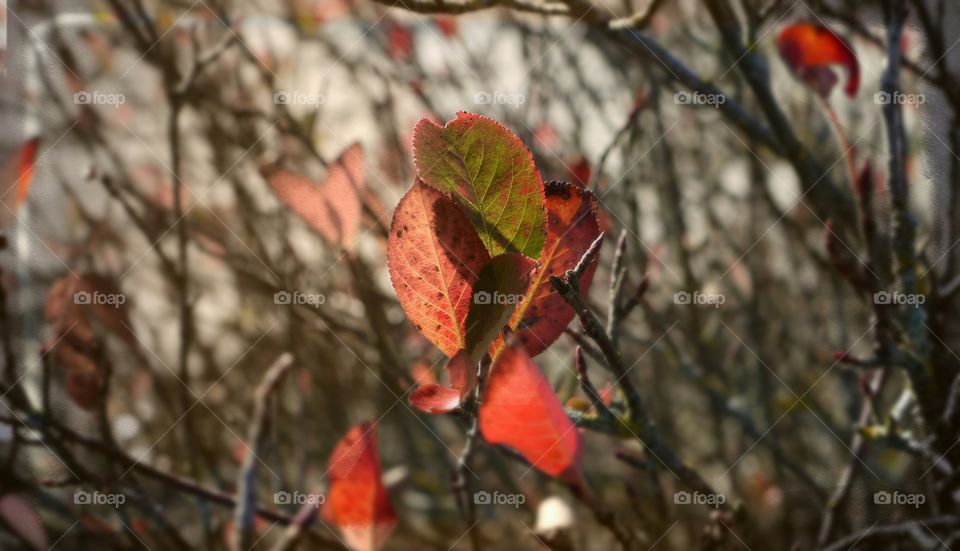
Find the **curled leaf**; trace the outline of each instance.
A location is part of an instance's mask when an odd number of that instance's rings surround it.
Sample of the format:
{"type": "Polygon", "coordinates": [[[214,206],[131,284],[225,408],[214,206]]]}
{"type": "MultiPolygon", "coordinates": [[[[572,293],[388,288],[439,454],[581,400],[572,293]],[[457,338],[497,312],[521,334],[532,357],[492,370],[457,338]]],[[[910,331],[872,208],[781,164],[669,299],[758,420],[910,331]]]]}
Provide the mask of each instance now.
{"type": "Polygon", "coordinates": [[[424,412],[432,414],[449,413],[460,407],[468,392],[472,391],[476,383],[476,372],[469,355],[466,351],[460,351],[448,361],[445,367],[447,372],[450,386],[446,386],[432,382],[421,385],[411,393],[409,401],[412,407],[424,412]]]}
{"type": "Polygon", "coordinates": [[[859,87],[860,71],[858,61],[853,49],[847,42],[825,26],[808,23],[796,23],[783,29],[778,38],[778,46],[781,56],[796,78],[804,82],[824,98],[828,97],[838,79],[830,67],[836,65],[843,67],[847,73],[847,83],[844,92],[851,98],[855,96],[859,87]]]}

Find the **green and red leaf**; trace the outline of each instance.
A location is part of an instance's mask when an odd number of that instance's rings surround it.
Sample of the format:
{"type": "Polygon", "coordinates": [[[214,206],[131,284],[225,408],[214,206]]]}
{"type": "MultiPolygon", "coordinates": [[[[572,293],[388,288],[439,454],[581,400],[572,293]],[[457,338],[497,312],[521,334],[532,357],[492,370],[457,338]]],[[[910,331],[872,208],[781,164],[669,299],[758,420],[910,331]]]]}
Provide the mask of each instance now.
{"type": "Polygon", "coordinates": [[[263,172],[268,184],[280,200],[293,212],[302,219],[330,245],[344,249],[351,249],[355,243],[362,215],[361,195],[365,190],[363,152],[361,144],[354,144],[346,149],[330,167],[324,182],[318,186],[303,175],[275,166],[264,167],[263,172]]]}
{"type": "Polygon", "coordinates": [[[534,467],[550,476],[561,477],[573,482],[580,481],[582,444],[581,435],[569,418],[546,378],[521,347],[508,346],[501,353],[491,368],[483,399],[479,409],[479,424],[482,435],[489,443],[504,445],[517,451],[534,467]]]}
{"type": "MultiPolygon", "coordinates": [[[[554,288],[548,279],[554,275],[559,276],[574,268],[593,242],[601,234],[598,222],[596,197],[589,190],[568,182],[550,181],[545,186],[547,217],[547,236],[543,253],[539,260],[539,265],[533,273],[525,297],[513,313],[509,324],[530,356],[535,356],[543,351],[559,337],[576,314],[554,288]]],[[[586,296],[597,266],[596,258],[588,267],[581,279],[581,293],[586,296]]]]}
{"type": "Polygon", "coordinates": [[[545,213],[541,179],[529,151],[517,137],[495,121],[478,115],[460,112],[456,118],[442,127],[426,119],[421,119],[414,131],[414,160],[420,179],[433,188],[453,195],[479,234],[491,257],[510,252],[523,254],[531,258],[539,258],[545,241],[545,213]]]}
{"type": "Polygon", "coordinates": [[[398,298],[405,313],[423,335],[449,357],[466,348],[466,322],[471,303],[471,292],[480,272],[490,259],[479,238],[464,215],[452,200],[418,180],[401,200],[394,214],[387,245],[387,259],[390,276],[398,298]]]}
{"type": "Polygon", "coordinates": [[[851,98],[855,96],[859,87],[860,71],[858,61],[853,49],[847,42],[827,27],[810,23],[797,23],[788,26],[781,31],[778,38],[778,46],[781,56],[796,78],[802,81],[824,98],[828,97],[837,81],[837,77],[832,70],[831,66],[841,66],[847,71],[847,83],[844,92],[851,98]]]}
{"type": "Polygon", "coordinates": [[[352,427],[337,445],[329,461],[328,470],[330,481],[323,512],[325,518],[336,524],[348,546],[355,551],[375,551],[381,547],[397,524],[397,517],[383,483],[375,427],[371,422],[352,427]]]}
{"type": "Polygon", "coordinates": [[[537,265],[531,258],[515,253],[505,253],[494,258],[484,267],[473,287],[472,302],[467,319],[466,349],[473,363],[479,362],[490,346],[507,324],[518,305],[522,303],[530,279],[530,275],[537,265]]]}

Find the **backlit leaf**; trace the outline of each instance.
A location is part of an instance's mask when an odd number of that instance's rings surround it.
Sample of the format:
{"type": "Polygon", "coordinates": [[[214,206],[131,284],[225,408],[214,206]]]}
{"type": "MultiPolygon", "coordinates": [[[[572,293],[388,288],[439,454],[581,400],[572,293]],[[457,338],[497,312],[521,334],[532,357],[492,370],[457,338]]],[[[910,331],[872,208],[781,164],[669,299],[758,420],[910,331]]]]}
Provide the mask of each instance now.
{"type": "Polygon", "coordinates": [[[375,426],[369,422],[352,427],[338,444],[331,456],[328,467],[330,482],[323,511],[323,516],[338,526],[345,541],[354,551],[375,551],[383,545],[396,525],[397,518],[382,481],[375,426]]]}
{"type": "Polygon", "coordinates": [[[270,187],[281,201],[312,228],[330,245],[344,249],[351,249],[355,243],[362,215],[361,194],[365,190],[363,156],[361,144],[354,144],[345,150],[330,167],[324,182],[317,185],[304,176],[275,166],[265,167],[263,173],[270,187]]]}
{"type": "Polygon", "coordinates": [[[797,23],[783,29],[778,38],[778,45],[781,56],[796,78],[804,82],[825,99],[829,95],[838,80],[830,66],[838,65],[846,69],[847,81],[845,92],[849,97],[854,97],[858,91],[860,74],[859,64],[853,49],[847,42],[828,28],[820,25],[808,23],[797,23]]]}
{"type": "Polygon", "coordinates": [[[521,253],[531,258],[539,258],[545,239],[545,213],[541,179],[530,153],[519,139],[495,121],[478,115],[460,112],[456,118],[442,127],[426,119],[421,119],[414,131],[414,161],[420,178],[428,185],[443,192],[452,193],[479,235],[491,257],[507,252],[521,253]]]}
{"type": "MultiPolygon", "coordinates": [[[[540,353],[556,340],[576,314],[554,288],[548,278],[553,275],[560,275],[573,268],[600,233],[598,222],[596,197],[589,191],[571,183],[552,181],[545,185],[547,216],[547,237],[543,253],[539,260],[539,266],[533,273],[524,299],[513,313],[510,325],[530,356],[534,356],[540,353]]],[[[586,295],[597,265],[596,260],[587,269],[581,279],[581,294],[586,295]]]]}
{"type": "Polygon", "coordinates": [[[521,347],[508,346],[500,355],[490,370],[488,381],[479,410],[479,422],[481,433],[488,442],[507,446],[517,451],[534,467],[551,476],[561,476],[570,481],[580,481],[582,443],[580,433],[569,418],[546,378],[521,347]]]}
{"type": "Polygon", "coordinates": [[[455,203],[436,190],[418,180],[401,200],[394,214],[387,245],[387,259],[390,276],[398,298],[407,316],[425,337],[450,357],[466,347],[466,323],[471,301],[472,287],[483,267],[489,262],[490,258],[472,227],[455,203]]]}

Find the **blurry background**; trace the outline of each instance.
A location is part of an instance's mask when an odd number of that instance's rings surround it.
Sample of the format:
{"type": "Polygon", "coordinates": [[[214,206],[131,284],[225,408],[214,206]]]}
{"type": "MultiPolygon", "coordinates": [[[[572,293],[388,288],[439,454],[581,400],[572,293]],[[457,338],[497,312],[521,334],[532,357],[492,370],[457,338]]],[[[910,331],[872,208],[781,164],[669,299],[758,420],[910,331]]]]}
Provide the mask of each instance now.
{"type": "MultiPolygon", "coordinates": [[[[277,389],[266,446],[260,449],[260,505],[286,517],[257,520],[256,548],[270,549],[297,508],[270,499],[276,491],[324,491],[327,456],[350,425],[374,419],[387,484],[401,523],[384,548],[469,549],[471,529],[492,549],[604,549],[616,544],[612,534],[565,487],[484,446],[472,460],[482,489],[524,494],[523,506],[479,507],[479,525],[465,525],[448,486],[467,426],[456,418],[414,413],[405,400],[414,383],[440,376],[443,358],[404,318],[386,272],[385,235],[393,208],[412,182],[411,134],[420,117],[446,121],[462,110],[494,117],[527,143],[544,178],[580,182],[598,193],[606,241],[590,300],[602,320],[609,309],[610,264],[618,235],[626,235],[627,290],[647,278],[648,289],[622,326],[617,343],[660,431],[681,457],[750,519],[720,517],[708,507],[674,503],[679,481],[646,456],[638,442],[588,431],[585,465],[595,498],[636,534],[638,548],[808,549],[871,526],[954,513],[952,472],[943,471],[949,444],[920,419],[911,382],[902,369],[886,369],[881,391],[864,393],[875,373],[835,354],[872,359],[878,346],[875,304],[849,281],[851,272],[873,269],[886,290],[896,288],[883,104],[877,103],[886,52],[882,2],[733,2],[751,51],[743,56],[724,48],[716,21],[700,1],[625,2],[526,4],[454,16],[419,14],[366,1],[28,2],[10,9],[2,109],[4,158],[16,160],[29,140],[40,138],[29,198],[15,205],[13,184],[3,198],[6,373],[0,413],[2,548],[224,548],[230,544],[231,504],[252,416],[254,392],[268,366],[284,351],[294,355],[294,371],[277,389]],[[349,243],[324,238],[277,201],[259,170],[277,161],[322,182],[332,163],[355,142],[363,151],[362,221],[349,243]],[[863,78],[855,98],[836,91],[825,101],[793,77],[777,53],[778,30],[799,20],[829,25],[854,45],[863,78]],[[779,110],[820,170],[807,183],[788,154],[743,71],[764,64],[779,110]],[[885,254],[865,246],[846,155],[874,166],[872,210],[885,254]],[[121,506],[77,504],[74,493],[99,489],[128,496],[121,506]],[[878,490],[927,495],[923,508],[877,504],[878,490]],[[697,82],[723,90],[723,105],[691,99],[697,82]],[[77,308],[76,292],[113,297],[113,303],[77,308]],[[686,303],[677,293],[720,299],[721,304],[686,303]],[[281,294],[321,297],[316,304],[291,304],[281,294]]],[[[956,373],[955,258],[958,127],[950,1],[913,2],[902,45],[901,89],[924,100],[903,106],[910,208],[917,221],[917,274],[925,301],[927,350],[893,339],[947,373],[956,373]]],[[[571,351],[581,337],[575,322],[569,334],[537,359],[563,402],[579,394],[571,351]]],[[[342,548],[334,528],[315,522],[301,548],[342,548]]],[[[942,548],[957,523],[934,526],[906,544],[942,548]]],[[[597,368],[593,383],[602,388],[613,379],[597,368]]],[[[953,377],[931,380],[944,395],[953,377]]],[[[914,334],[896,318],[891,331],[914,334]]]]}

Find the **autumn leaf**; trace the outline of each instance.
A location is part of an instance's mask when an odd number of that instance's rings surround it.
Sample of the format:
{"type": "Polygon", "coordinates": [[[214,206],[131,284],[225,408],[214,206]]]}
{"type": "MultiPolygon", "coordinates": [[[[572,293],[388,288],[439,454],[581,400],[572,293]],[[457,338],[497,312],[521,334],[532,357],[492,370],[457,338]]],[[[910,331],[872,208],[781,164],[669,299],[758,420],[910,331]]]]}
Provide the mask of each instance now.
{"type": "Polygon", "coordinates": [[[375,426],[369,422],[352,427],[336,446],[328,464],[330,482],[323,511],[324,517],[338,526],[344,539],[350,548],[356,551],[375,551],[381,547],[397,524],[397,518],[382,481],[375,426]]]}
{"type": "Polygon", "coordinates": [[[459,352],[450,359],[445,367],[448,374],[449,387],[435,382],[430,382],[422,384],[412,392],[409,399],[411,406],[426,413],[434,414],[449,413],[459,408],[465,399],[468,392],[472,391],[476,383],[476,370],[466,350],[459,352]]]}
{"type": "Polygon", "coordinates": [[[0,516],[13,530],[25,542],[32,548],[41,551],[49,549],[49,543],[43,523],[32,504],[17,494],[9,493],[0,497],[0,516]]]}
{"type": "Polygon", "coordinates": [[[569,418],[546,378],[521,347],[507,346],[491,367],[487,384],[479,411],[479,424],[482,435],[489,443],[504,445],[517,451],[533,466],[546,474],[576,482],[580,480],[581,474],[580,462],[582,443],[580,434],[569,418]]]}
{"type": "Polygon", "coordinates": [[[539,258],[545,239],[545,213],[541,179],[530,153],[519,139],[495,121],[478,115],[460,112],[456,118],[442,127],[426,119],[420,119],[414,131],[414,160],[420,179],[433,188],[453,195],[479,234],[482,242],[492,257],[507,252],[520,253],[532,258],[539,258]]]}
{"type": "Polygon", "coordinates": [[[324,239],[330,245],[347,250],[352,249],[356,241],[362,214],[361,195],[365,190],[363,155],[361,144],[354,144],[346,149],[331,166],[323,183],[316,185],[303,175],[274,166],[265,167],[262,171],[270,187],[280,200],[324,239]]]}
{"type": "Polygon", "coordinates": [[[404,312],[422,334],[450,358],[466,347],[466,323],[471,301],[472,287],[480,272],[490,259],[479,238],[464,215],[452,200],[418,180],[401,200],[394,214],[387,245],[387,262],[392,283],[404,312]]]}
{"type": "MultiPolygon", "coordinates": [[[[530,356],[535,356],[543,351],[559,337],[576,314],[554,288],[548,279],[554,275],[560,276],[574,267],[601,232],[598,223],[596,198],[591,192],[579,186],[566,182],[550,181],[545,186],[547,217],[547,236],[543,253],[539,260],[539,267],[535,269],[523,300],[514,312],[509,324],[530,356]]],[[[582,275],[580,286],[581,293],[586,296],[597,265],[595,260],[582,275]]]]}
{"type": "Polygon", "coordinates": [[[479,362],[491,344],[506,325],[515,310],[524,298],[531,272],[536,266],[536,262],[525,256],[514,253],[506,253],[492,259],[483,269],[473,287],[472,302],[467,319],[466,349],[474,363],[479,362]]]}
{"type": "Polygon", "coordinates": [[[831,67],[837,65],[847,69],[847,82],[844,92],[851,98],[856,95],[859,85],[859,64],[853,49],[847,42],[828,28],[820,25],[808,23],[796,23],[783,29],[778,38],[778,45],[781,56],[793,73],[795,77],[809,86],[822,97],[827,98],[838,80],[831,67]]]}
{"type": "Polygon", "coordinates": [[[8,181],[3,188],[3,201],[7,203],[7,198],[15,189],[14,201],[12,205],[13,209],[19,208],[26,201],[32,181],[40,142],[40,138],[34,138],[21,145],[4,165],[3,176],[8,181]]]}

